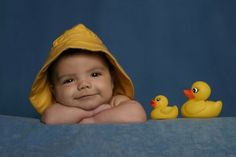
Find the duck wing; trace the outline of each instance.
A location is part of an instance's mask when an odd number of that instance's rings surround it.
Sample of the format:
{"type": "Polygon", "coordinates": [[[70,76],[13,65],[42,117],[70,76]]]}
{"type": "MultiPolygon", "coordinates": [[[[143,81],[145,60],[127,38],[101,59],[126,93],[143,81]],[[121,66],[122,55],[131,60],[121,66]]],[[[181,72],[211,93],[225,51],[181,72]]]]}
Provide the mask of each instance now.
{"type": "Polygon", "coordinates": [[[196,114],[205,110],[207,106],[206,105],[205,101],[190,101],[192,102],[188,102],[185,106],[185,109],[187,113],[192,114],[196,114]]]}
{"type": "Polygon", "coordinates": [[[162,113],[165,114],[169,114],[176,110],[176,106],[172,106],[174,107],[166,107],[162,109],[161,110],[162,113]]]}

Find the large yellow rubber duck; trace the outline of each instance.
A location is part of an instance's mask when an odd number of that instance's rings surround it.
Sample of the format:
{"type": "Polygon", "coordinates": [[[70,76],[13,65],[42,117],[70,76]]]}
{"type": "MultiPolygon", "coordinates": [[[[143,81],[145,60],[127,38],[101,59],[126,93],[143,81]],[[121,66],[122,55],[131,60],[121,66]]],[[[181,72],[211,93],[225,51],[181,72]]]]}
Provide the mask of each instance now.
{"type": "Polygon", "coordinates": [[[195,81],[197,82],[193,83],[192,88],[184,91],[185,96],[189,99],[187,102],[182,105],[181,110],[182,116],[188,118],[208,118],[215,117],[219,115],[222,109],[222,101],[215,101],[217,102],[207,100],[209,97],[211,93],[211,90],[209,86],[206,82],[200,81],[195,81]]]}
{"type": "Polygon", "coordinates": [[[178,114],[178,110],[177,106],[169,107],[168,104],[168,100],[165,96],[161,95],[156,96],[152,101],[151,99],[151,104],[154,109],[151,112],[151,119],[159,120],[164,119],[170,119],[177,118],[178,114]]]}

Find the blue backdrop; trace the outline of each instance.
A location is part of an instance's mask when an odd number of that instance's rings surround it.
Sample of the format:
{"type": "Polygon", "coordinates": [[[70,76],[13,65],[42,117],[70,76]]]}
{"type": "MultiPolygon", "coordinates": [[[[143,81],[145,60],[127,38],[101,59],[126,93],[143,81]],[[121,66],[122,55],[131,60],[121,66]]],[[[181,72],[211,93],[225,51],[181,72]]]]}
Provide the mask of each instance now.
{"type": "Polygon", "coordinates": [[[1,86],[0,91],[0,114],[34,117],[39,116],[32,107],[28,99],[31,86],[36,74],[43,64],[50,49],[53,40],[67,29],[79,23],[83,23],[99,35],[133,80],[135,87],[135,96],[144,106],[148,115],[151,110],[149,103],[152,98],[159,94],[165,94],[169,99],[170,105],[178,105],[179,107],[184,103],[186,99],[182,91],[186,88],[190,88],[192,83],[197,80],[203,80],[209,83],[212,89],[211,100],[222,100],[224,104],[221,116],[236,116],[236,99],[235,95],[236,83],[235,63],[236,55],[236,1],[224,0],[165,0],[103,0],[97,1],[88,0],[84,1],[74,0],[61,0],[53,1],[43,0],[39,1],[25,0],[0,0],[0,44],[1,48],[0,77],[1,86]]]}

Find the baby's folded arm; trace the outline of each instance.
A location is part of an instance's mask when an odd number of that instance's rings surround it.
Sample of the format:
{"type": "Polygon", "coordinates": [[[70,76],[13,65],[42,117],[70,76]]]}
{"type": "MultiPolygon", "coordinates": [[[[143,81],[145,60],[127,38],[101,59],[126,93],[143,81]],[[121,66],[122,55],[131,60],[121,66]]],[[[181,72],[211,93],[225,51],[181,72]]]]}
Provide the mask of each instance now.
{"type": "Polygon", "coordinates": [[[58,103],[54,103],[56,104],[53,104],[45,110],[45,111],[42,116],[42,121],[47,124],[73,124],[77,123],[83,119],[83,118],[88,117],[93,115],[93,113],[88,111],[83,110],[79,108],[66,106],[58,103]]]}
{"type": "Polygon", "coordinates": [[[145,122],[147,118],[146,115],[145,111],[140,103],[134,100],[131,100],[125,96],[119,95],[114,99],[113,104],[114,107],[110,109],[104,111],[100,113],[93,117],[94,121],[94,123],[132,123],[145,122]]]}
{"type": "Polygon", "coordinates": [[[89,117],[85,118],[80,121],[80,124],[91,124],[95,123],[94,115],[95,117],[96,115],[101,113],[102,112],[111,108],[111,105],[109,104],[103,104],[101,105],[94,110],[93,109],[94,116],[89,117]]]}

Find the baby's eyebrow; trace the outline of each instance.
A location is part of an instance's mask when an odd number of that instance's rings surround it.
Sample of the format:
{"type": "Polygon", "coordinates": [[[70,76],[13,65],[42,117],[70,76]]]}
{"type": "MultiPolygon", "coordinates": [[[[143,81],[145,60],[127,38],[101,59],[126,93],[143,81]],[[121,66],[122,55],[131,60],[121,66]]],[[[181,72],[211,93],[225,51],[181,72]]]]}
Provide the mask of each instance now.
{"type": "Polygon", "coordinates": [[[95,70],[105,71],[107,69],[104,67],[96,67],[89,69],[88,72],[97,71],[95,70]]]}

